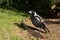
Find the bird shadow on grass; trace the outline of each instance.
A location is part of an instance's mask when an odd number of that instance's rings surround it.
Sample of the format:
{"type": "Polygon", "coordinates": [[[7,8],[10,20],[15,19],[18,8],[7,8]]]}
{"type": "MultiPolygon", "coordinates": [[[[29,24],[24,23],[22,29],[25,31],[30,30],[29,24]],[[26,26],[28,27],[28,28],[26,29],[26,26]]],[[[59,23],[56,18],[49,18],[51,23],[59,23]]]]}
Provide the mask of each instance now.
{"type": "Polygon", "coordinates": [[[23,23],[19,24],[20,23],[13,23],[16,25],[20,28],[25,29],[23,30],[27,30],[28,34],[30,34],[36,38],[44,38],[42,34],[46,34],[46,32],[42,31],[32,27],[27,25],[23,23]],[[37,31],[36,32],[36,30],[37,30],[37,31]]]}

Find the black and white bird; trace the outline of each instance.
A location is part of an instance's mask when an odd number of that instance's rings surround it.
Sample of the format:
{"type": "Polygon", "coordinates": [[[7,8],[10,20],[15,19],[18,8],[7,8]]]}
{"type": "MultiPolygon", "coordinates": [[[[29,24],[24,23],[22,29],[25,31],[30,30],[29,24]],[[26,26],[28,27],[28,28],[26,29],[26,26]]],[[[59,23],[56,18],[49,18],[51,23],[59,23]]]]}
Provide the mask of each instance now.
{"type": "Polygon", "coordinates": [[[33,24],[34,25],[39,28],[42,28],[46,33],[47,31],[50,32],[47,28],[44,21],[43,20],[34,10],[32,10],[28,12],[32,15],[30,17],[31,21],[33,24]]]}

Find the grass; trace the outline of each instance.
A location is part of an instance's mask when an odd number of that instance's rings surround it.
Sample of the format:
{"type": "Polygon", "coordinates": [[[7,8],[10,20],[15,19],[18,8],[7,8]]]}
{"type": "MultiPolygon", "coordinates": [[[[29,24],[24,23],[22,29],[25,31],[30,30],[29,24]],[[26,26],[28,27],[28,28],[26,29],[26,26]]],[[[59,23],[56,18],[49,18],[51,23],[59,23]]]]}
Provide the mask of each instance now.
{"type": "Polygon", "coordinates": [[[19,23],[25,18],[27,17],[23,15],[25,13],[23,12],[18,12],[14,10],[4,9],[0,8],[0,40],[24,40],[23,37],[19,36],[16,35],[16,31],[18,30],[22,30],[20,29],[13,24],[15,23],[19,23]]]}

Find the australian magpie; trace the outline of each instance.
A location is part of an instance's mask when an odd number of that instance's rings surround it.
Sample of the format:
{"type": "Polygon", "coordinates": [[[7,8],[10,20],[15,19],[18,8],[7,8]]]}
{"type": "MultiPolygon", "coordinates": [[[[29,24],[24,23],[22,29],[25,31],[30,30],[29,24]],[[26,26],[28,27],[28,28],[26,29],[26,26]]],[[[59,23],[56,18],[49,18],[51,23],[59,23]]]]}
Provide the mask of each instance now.
{"type": "Polygon", "coordinates": [[[39,28],[42,28],[46,33],[47,31],[50,32],[47,28],[44,21],[43,20],[34,10],[32,10],[28,12],[32,15],[30,17],[31,21],[33,24],[34,25],[39,28]]]}

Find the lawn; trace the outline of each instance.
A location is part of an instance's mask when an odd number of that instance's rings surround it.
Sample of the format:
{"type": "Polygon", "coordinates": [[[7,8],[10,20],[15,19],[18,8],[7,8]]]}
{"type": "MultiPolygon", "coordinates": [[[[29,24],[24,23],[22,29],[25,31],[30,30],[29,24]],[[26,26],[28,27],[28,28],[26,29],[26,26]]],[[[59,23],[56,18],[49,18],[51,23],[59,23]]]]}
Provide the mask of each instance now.
{"type": "Polygon", "coordinates": [[[19,23],[25,18],[27,17],[23,15],[25,13],[23,12],[18,12],[14,10],[4,9],[0,8],[0,40],[24,40],[22,36],[18,36],[17,37],[16,32],[23,30],[14,25],[14,23],[19,23]]]}

